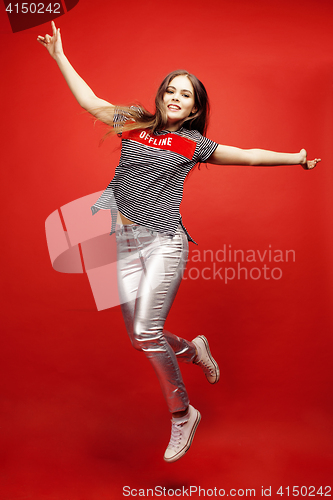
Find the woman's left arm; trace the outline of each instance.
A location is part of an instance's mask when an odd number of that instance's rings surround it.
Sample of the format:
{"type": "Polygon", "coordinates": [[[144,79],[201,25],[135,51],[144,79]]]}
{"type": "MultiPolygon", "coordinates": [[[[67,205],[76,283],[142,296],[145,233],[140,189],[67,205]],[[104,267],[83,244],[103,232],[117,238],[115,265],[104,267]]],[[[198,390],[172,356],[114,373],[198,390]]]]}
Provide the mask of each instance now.
{"type": "Polygon", "coordinates": [[[298,153],[282,153],[259,149],[249,149],[247,150],[229,146],[219,145],[215,151],[207,160],[208,163],[223,165],[268,166],[291,165],[301,165],[306,170],[313,169],[320,160],[321,159],[307,160],[307,153],[305,149],[303,149],[298,153]]]}

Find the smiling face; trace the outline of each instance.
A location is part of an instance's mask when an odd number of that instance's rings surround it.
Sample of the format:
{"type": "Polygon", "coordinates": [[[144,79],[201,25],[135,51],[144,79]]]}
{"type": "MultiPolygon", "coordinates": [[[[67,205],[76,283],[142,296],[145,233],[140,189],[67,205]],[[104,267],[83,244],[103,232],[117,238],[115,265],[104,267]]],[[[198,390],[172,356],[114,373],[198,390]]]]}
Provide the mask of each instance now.
{"type": "Polygon", "coordinates": [[[190,79],[185,75],[179,75],[171,80],[163,96],[163,102],[166,107],[167,117],[167,129],[170,131],[175,131],[179,129],[186,118],[191,114],[196,113],[195,100],[195,93],[190,79]]]}

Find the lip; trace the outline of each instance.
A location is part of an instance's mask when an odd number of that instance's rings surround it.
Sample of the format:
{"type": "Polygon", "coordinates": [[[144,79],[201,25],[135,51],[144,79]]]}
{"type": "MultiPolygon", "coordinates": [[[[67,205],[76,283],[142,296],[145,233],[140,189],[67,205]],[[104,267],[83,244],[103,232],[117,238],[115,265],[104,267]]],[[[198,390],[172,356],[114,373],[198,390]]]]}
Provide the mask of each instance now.
{"type": "Polygon", "coordinates": [[[170,104],[169,106],[168,104],[168,109],[179,110],[181,109],[180,106],[179,106],[175,104],[170,104]]]}

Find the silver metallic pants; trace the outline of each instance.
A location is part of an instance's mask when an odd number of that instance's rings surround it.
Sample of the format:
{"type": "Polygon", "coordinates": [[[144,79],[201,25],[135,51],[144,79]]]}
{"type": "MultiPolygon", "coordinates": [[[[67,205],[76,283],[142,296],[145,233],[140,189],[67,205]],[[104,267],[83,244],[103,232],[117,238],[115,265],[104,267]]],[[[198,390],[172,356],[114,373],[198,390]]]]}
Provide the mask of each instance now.
{"type": "Polygon", "coordinates": [[[177,361],[192,362],[196,354],[195,345],[164,330],[164,324],[182,279],[188,256],[188,238],[179,223],[175,236],[168,236],[136,224],[121,225],[116,224],[117,258],[118,288],[122,311],[127,331],[133,346],[137,349],[143,351],[151,363],[158,378],[170,412],[177,412],[187,409],[189,401],[177,361]]]}

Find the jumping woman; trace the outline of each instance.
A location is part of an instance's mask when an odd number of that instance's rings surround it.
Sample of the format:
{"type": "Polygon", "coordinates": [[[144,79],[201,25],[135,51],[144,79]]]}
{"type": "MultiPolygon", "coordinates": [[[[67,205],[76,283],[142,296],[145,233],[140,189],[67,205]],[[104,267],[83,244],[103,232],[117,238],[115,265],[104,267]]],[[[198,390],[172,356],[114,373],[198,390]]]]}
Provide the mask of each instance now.
{"type": "Polygon", "coordinates": [[[70,64],[63,51],[60,32],[52,21],[52,35],[38,36],[37,40],[42,44],[57,63],[69,87],[80,106],[99,120],[110,126],[113,132],[121,136],[122,144],[120,161],[112,181],[92,208],[93,214],[102,209],[110,209],[112,217],[111,234],[115,233],[117,248],[117,267],[119,298],[127,331],[134,347],[144,352],[151,363],[158,378],[169,410],[172,414],[171,438],[164,455],[164,461],[171,462],[178,460],[188,451],[201,417],[199,411],[190,405],[179,367],[178,361],[196,364],[202,369],[209,383],[216,384],[220,377],[218,365],[211,354],[206,336],[200,335],[189,342],[164,330],[164,324],[182,279],[188,256],[188,241],[195,243],[183,224],[179,209],[182,198],[184,181],[189,172],[199,163],[204,162],[221,165],[273,166],[278,165],[300,165],[306,170],[314,168],[320,159],[308,161],[305,149],[293,154],[256,149],[245,150],[216,143],[205,137],[208,122],[209,104],[205,87],[196,77],[182,70],[172,72],[161,83],[155,98],[156,109],[153,115],[141,106],[117,107],[97,97],[70,64]]]}

